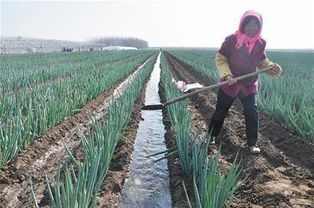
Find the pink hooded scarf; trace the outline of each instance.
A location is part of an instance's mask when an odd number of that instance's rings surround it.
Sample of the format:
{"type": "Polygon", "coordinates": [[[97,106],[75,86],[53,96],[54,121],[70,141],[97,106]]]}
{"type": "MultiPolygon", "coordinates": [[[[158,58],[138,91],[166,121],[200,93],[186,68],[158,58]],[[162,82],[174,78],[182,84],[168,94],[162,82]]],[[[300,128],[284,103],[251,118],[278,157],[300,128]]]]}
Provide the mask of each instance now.
{"type": "Polygon", "coordinates": [[[237,40],[236,47],[237,49],[241,48],[243,45],[244,43],[248,48],[249,54],[250,54],[255,45],[256,41],[260,41],[261,43],[261,37],[260,35],[262,27],[263,22],[262,17],[258,12],[252,10],[246,11],[243,15],[240,22],[239,29],[235,32],[237,40]],[[260,24],[259,30],[255,36],[251,37],[250,37],[247,35],[242,31],[241,30],[243,27],[243,23],[246,18],[248,17],[251,16],[256,17],[260,24]]]}

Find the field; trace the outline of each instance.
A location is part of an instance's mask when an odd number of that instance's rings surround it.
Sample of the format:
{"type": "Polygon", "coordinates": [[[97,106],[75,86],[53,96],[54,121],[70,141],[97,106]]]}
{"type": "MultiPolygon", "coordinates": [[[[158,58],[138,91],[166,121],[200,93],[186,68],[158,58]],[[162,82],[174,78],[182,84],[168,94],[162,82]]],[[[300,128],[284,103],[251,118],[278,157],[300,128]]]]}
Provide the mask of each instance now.
{"type": "Polygon", "coordinates": [[[144,112],[141,108],[146,104],[157,104],[174,98],[182,94],[172,82],[172,78],[190,83],[199,83],[205,86],[217,83],[218,75],[214,65],[215,50],[136,50],[132,51],[93,51],[89,52],[0,55],[0,207],[207,207],[314,207],[314,94],[314,57],[313,52],[268,52],[269,58],[282,66],[284,72],[281,77],[275,78],[262,74],[260,78],[261,88],[257,98],[260,116],[259,142],[262,152],[258,155],[250,154],[245,143],[245,125],[241,104],[237,99],[229,112],[215,145],[209,145],[205,138],[207,125],[216,105],[217,89],[201,93],[160,110],[144,112]],[[163,140],[154,140],[161,135],[163,140]],[[158,121],[165,126],[155,125],[158,121]],[[142,134],[142,129],[149,130],[142,134]]]}

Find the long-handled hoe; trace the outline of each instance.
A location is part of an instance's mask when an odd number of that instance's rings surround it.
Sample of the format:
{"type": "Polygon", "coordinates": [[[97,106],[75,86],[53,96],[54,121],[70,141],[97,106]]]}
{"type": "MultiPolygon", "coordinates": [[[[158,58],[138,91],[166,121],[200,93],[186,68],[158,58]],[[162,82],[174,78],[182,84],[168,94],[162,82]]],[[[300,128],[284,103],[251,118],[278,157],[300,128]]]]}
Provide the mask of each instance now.
{"type": "MultiPolygon", "coordinates": [[[[166,106],[177,102],[185,99],[201,92],[208,91],[206,90],[214,89],[227,84],[230,82],[228,81],[224,81],[222,82],[208,86],[202,88],[193,92],[189,93],[168,101],[164,103],[152,105],[147,105],[142,107],[142,110],[156,110],[165,108],[166,106]]],[[[261,73],[268,71],[272,69],[272,66],[268,67],[257,71],[255,72],[250,73],[234,78],[233,80],[237,81],[242,80],[246,78],[252,77],[261,73]]]]}

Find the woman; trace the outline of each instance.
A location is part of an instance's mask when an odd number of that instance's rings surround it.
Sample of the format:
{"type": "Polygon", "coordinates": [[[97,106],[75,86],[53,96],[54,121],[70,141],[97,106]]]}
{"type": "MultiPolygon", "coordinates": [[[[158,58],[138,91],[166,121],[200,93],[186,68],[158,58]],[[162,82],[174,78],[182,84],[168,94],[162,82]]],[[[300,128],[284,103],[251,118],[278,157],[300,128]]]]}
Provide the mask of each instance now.
{"type": "Polygon", "coordinates": [[[260,149],[257,145],[258,135],[258,114],[256,100],[256,94],[258,90],[258,76],[248,78],[238,82],[237,82],[232,78],[256,71],[257,66],[260,69],[272,66],[271,70],[267,71],[268,74],[275,76],[279,76],[282,71],[280,66],[272,62],[266,57],[265,51],[266,41],[260,37],[263,22],[261,15],[254,11],[246,11],[241,19],[239,27],[235,34],[228,36],[223,43],[216,56],[216,65],[222,81],[229,80],[229,84],[219,87],[216,107],[215,111],[210,121],[208,131],[213,144],[221,128],[228,111],[237,96],[241,101],[244,109],[247,143],[251,153],[260,153],[260,149]]]}

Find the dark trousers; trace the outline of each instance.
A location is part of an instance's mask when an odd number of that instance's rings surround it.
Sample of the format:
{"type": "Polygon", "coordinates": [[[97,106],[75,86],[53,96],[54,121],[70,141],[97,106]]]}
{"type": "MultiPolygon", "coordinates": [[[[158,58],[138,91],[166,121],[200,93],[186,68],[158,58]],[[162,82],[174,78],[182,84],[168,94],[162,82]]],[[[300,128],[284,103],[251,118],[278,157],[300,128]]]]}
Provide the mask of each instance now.
{"type": "MultiPolygon", "coordinates": [[[[256,144],[258,137],[258,126],[259,126],[257,106],[256,102],[255,93],[248,96],[245,96],[241,94],[238,96],[242,103],[244,109],[244,113],[246,126],[246,134],[247,142],[249,146],[253,146],[256,144]]],[[[214,137],[218,136],[222,126],[225,118],[231,106],[235,99],[230,97],[224,93],[220,88],[218,94],[216,108],[214,113],[209,123],[209,127],[208,129],[210,136],[214,137]]]]}

